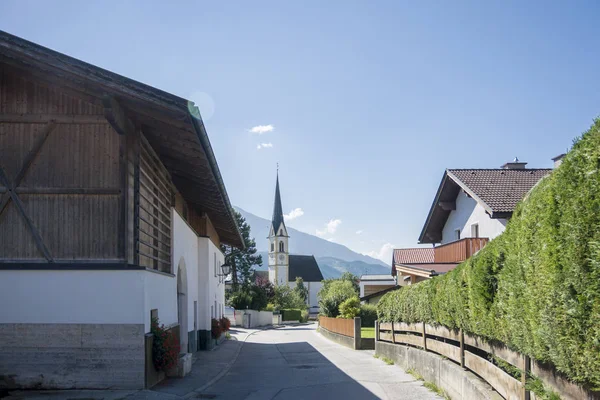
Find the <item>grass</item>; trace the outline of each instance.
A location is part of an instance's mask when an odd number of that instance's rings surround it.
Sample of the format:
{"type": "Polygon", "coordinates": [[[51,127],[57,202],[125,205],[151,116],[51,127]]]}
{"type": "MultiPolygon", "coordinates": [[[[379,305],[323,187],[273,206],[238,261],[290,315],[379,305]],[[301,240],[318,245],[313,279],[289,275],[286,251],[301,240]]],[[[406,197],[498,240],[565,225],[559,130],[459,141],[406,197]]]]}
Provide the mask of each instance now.
{"type": "Polygon", "coordinates": [[[382,362],[383,361],[388,365],[394,365],[394,361],[386,357],[381,357],[382,362]]]}
{"type": "Polygon", "coordinates": [[[413,376],[416,380],[423,381],[423,386],[440,396],[446,400],[450,400],[450,398],[446,392],[435,384],[435,383],[427,381],[425,381],[424,377],[415,370],[413,369],[409,369],[405,371],[413,376]]]}
{"type": "Polygon", "coordinates": [[[373,327],[361,327],[361,338],[375,338],[375,328],[373,327]]]}

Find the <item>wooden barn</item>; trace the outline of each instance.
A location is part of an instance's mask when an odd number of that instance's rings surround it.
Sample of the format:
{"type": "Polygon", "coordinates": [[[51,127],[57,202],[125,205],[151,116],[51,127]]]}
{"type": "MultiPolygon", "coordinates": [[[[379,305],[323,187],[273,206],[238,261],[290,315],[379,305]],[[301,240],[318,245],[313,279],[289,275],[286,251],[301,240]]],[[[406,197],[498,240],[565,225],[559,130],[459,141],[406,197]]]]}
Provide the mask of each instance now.
{"type": "Polygon", "coordinates": [[[210,320],[223,314],[224,298],[223,256],[220,243],[241,247],[243,243],[199,110],[189,101],[0,31],[0,304],[0,387],[75,388],[144,388],[157,379],[149,361],[148,346],[151,316],[157,316],[161,323],[179,332],[183,362],[188,363],[192,352],[211,346],[210,320]]]}

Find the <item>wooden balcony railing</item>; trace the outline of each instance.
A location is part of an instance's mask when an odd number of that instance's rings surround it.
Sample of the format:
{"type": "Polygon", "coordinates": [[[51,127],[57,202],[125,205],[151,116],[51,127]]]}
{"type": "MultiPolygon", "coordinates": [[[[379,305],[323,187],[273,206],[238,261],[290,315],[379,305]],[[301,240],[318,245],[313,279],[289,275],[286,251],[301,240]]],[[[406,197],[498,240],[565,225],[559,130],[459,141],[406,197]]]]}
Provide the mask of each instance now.
{"type": "Polygon", "coordinates": [[[487,238],[466,238],[435,247],[434,252],[434,263],[444,263],[461,262],[470,257],[486,245],[490,239],[487,238]]]}

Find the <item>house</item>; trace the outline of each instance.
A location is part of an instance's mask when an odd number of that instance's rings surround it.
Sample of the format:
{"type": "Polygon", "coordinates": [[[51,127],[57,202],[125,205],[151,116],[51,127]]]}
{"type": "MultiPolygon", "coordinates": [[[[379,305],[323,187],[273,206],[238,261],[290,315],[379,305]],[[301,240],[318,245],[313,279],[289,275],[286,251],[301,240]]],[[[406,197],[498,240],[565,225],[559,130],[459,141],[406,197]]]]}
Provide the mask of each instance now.
{"type": "MultiPolygon", "coordinates": [[[[497,169],[447,169],[444,173],[419,238],[419,244],[432,244],[434,248],[424,249],[398,249],[394,251],[394,258],[392,262],[392,274],[400,273],[399,282],[406,284],[412,284],[449,271],[485,246],[489,241],[502,233],[516,206],[537,183],[552,171],[552,169],[534,169],[526,168],[526,164],[516,158],[497,169]]],[[[563,155],[555,158],[555,166],[559,163],[563,155]]]]}
{"type": "Polygon", "coordinates": [[[386,294],[392,291],[394,291],[402,288],[402,286],[397,285],[395,286],[391,286],[386,289],[379,291],[360,297],[360,300],[362,304],[377,304],[382,297],[386,294]]]}
{"type": "Polygon", "coordinates": [[[309,293],[307,300],[307,304],[310,308],[310,313],[318,313],[319,308],[317,294],[322,286],[323,276],[317,263],[313,255],[299,255],[289,254],[289,237],[284,218],[279,186],[278,173],[277,173],[275,193],[274,208],[268,240],[269,240],[269,251],[268,274],[269,279],[275,286],[280,285],[288,285],[293,286],[297,277],[302,278],[309,293]]]}
{"type": "Polygon", "coordinates": [[[183,367],[190,368],[192,352],[211,346],[211,319],[223,316],[224,292],[221,243],[243,248],[243,242],[219,169],[198,109],[189,101],[0,31],[0,304],[0,388],[50,388],[139,389],[153,383],[151,317],[156,317],[180,338],[183,367]]]}
{"type": "Polygon", "coordinates": [[[396,286],[397,285],[395,276],[389,275],[373,274],[371,275],[365,274],[360,276],[359,283],[359,296],[361,299],[365,296],[371,295],[375,293],[383,291],[396,286]]]}

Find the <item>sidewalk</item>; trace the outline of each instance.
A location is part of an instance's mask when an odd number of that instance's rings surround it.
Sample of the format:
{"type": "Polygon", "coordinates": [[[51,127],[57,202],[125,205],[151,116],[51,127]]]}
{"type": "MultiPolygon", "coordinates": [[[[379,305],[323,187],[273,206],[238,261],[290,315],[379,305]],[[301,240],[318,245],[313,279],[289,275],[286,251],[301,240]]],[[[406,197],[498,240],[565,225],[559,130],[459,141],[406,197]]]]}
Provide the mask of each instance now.
{"type": "Polygon", "coordinates": [[[245,329],[233,326],[230,331],[231,339],[224,342],[212,351],[202,351],[194,354],[194,361],[191,372],[185,378],[168,378],[149,390],[70,390],[18,391],[12,391],[9,396],[2,400],[90,400],[139,400],[180,399],[193,398],[200,392],[224,375],[234,363],[245,340],[252,334],[263,329],[245,329]]]}

